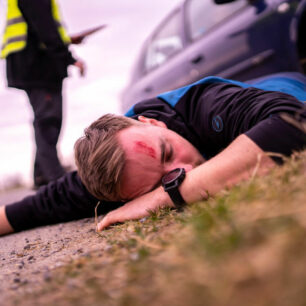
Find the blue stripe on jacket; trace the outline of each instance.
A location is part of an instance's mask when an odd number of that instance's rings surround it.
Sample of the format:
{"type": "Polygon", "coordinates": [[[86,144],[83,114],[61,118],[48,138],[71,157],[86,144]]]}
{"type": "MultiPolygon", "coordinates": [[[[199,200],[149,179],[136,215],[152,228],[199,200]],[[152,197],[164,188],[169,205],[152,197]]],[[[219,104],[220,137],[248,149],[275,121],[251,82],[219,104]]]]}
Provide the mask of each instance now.
{"type": "MultiPolygon", "coordinates": [[[[243,88],[253,87],[264,90],[273,91],[279,91],[293,96],[302,102],[306,103],[306,78],[304,75],[297,73],[281,73],[265,77],[246,83],[212,76],[204,78],[198,81],[180,88],[160,94],[157,97],[163,100],[169,104],[174,107],[177,103],[191,87],[200,84],[207,84],[219,82],[223,83],[227,83],[237,85],[243,88]]],[[[124,115],[130,117],[134,115],[133,107],[131,107],[129,111],[124,115]]]]}

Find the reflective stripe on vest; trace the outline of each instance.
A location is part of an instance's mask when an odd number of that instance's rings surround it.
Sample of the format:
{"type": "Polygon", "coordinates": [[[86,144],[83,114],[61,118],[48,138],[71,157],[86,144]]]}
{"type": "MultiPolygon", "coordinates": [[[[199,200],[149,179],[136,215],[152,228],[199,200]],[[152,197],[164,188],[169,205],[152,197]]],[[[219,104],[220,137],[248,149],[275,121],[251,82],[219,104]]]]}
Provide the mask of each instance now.
{"type": "MultiPolygon", "coordinates": [[[[14,52],[18,52],[26,47],[27,35],[27,25],[18,6],[18,0],[8,0],[7,15],[7,20],[2,42],[1,57],[6,58],[10,54],[14,52]]],[[[59,9],[56,0],[51,0],[52,15],[57,25],[59,34],[61,38],[65,44],[69,44],[71,42],[70,39],[61,23],[61,19],[59,9]]]]}
{"type": "Polygon", "coordinates": [[[56,22],[58,29],[59,35],[60,33],[61,38],[65,44],[67,44],[71,43],[71,41],[69,35],[67,34],[65,29],[63,25],[62,24],[60,11],[58,6],[56,0],[51,0],[52,9],[52,13],[53,17],[56,22]]]}

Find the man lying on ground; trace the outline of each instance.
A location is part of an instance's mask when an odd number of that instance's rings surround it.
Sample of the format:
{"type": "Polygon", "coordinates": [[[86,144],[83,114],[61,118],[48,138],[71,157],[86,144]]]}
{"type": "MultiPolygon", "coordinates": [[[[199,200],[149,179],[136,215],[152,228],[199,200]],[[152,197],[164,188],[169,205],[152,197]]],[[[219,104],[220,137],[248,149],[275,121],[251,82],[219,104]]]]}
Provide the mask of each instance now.
{"type": "Polygon", "coordinates": [[[79,173],[73,172],[42,188],[34,195],[0,209],[0,233],[24,230],[32,227],[93,216],[96,204],[100,199],[99,213],[108,213],[97,227],[101,230],[114,223],[146,216],[151,211],[163,206],[180,207],[185,203],[191,203],[202,199],[253,175],[256,168],[256,174],[263,174],[276,165],[282,163],[282,156],[289,156],[295,151],[302,150],[306,146],[305,132],[297,126],[282,119],[282,115],[293,116],[297,114],[305,121],[306,116],[303,102],[306,98],[306,77],[295,73],[286,73],[272,76],[251,85],[244,83],[213,77],[206,78],[188,86],[160,95],[156,98],[146,100],[135,105],[126,115],[134,119],[111,115],[105,115],[93,123],[85,132],[85,136],[78,140],[75,147],[76,161],[79,173]]]}

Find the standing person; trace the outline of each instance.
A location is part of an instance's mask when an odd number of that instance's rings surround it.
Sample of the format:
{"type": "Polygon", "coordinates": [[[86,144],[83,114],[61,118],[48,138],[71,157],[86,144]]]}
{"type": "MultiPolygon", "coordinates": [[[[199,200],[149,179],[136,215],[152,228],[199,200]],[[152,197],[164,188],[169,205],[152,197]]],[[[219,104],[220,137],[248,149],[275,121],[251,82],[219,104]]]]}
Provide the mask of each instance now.
{"type": "Polygon", "coordinates": [[[1,57],[6,59],[6,66],[8,87],[12,87],[24,90],[28,96],[34,115],[33,122],[36,146],[36,154],[34,164],[34,186],[39,187],[62,176],[65,172],[59,160],[56,148],[62,124],[62,88],[63,80],[67,75],[67,66],[72,65],[77,66],[82,76],[84,72],[84,62],[74,59],[68,48],[69,44],[74,40],[68,36],[62,22],[58,6],[56,0],[8,0],[6,25],[3,37],[1,57]]]}

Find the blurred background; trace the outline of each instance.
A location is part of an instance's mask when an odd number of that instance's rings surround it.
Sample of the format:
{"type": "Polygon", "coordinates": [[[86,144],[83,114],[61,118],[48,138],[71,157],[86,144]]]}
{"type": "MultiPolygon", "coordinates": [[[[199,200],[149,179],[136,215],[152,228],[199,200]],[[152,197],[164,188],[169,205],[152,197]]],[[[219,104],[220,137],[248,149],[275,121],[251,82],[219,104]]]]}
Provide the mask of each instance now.
{"type": "MultiPolygon", "coordinates": [[[[69,73],[70,77],[65,80],[64,87],[64,122],[59,144],[59,152],[64,165],[69,165],[73,163],[73,145],[75,141],[82,133],[84,128],[104,113],[120,113],[119,101],[120,95],[128,80],[131,67],[145,38],[167,13],[178,4],[181,0],[156,0],[152,1],[132,0],[89,0],[85,1],[65,0],[58,0],[61,10],[69,34],[75,34],[92,27],[107,23],[107,28],[88,37],[84,44],[78,46],[74,45],[71,49],[75,57],[79,57],[85,61],[87,68],[86,76],[82,79],[74,67],[70,67],[69,73]]],[[[0,121],[0,190],[6,188],[15,183],[25,184],[27,186],[32,186],[32,168],[34,153],[34,142],[32,126],[32,112],[24,91],[6,88],[5,61],[0,59],[0,106],[1,110],[0,121]]],[[[0,27],[2,36],[5,20],[6,0],[0,0],[0,27]]]]}

